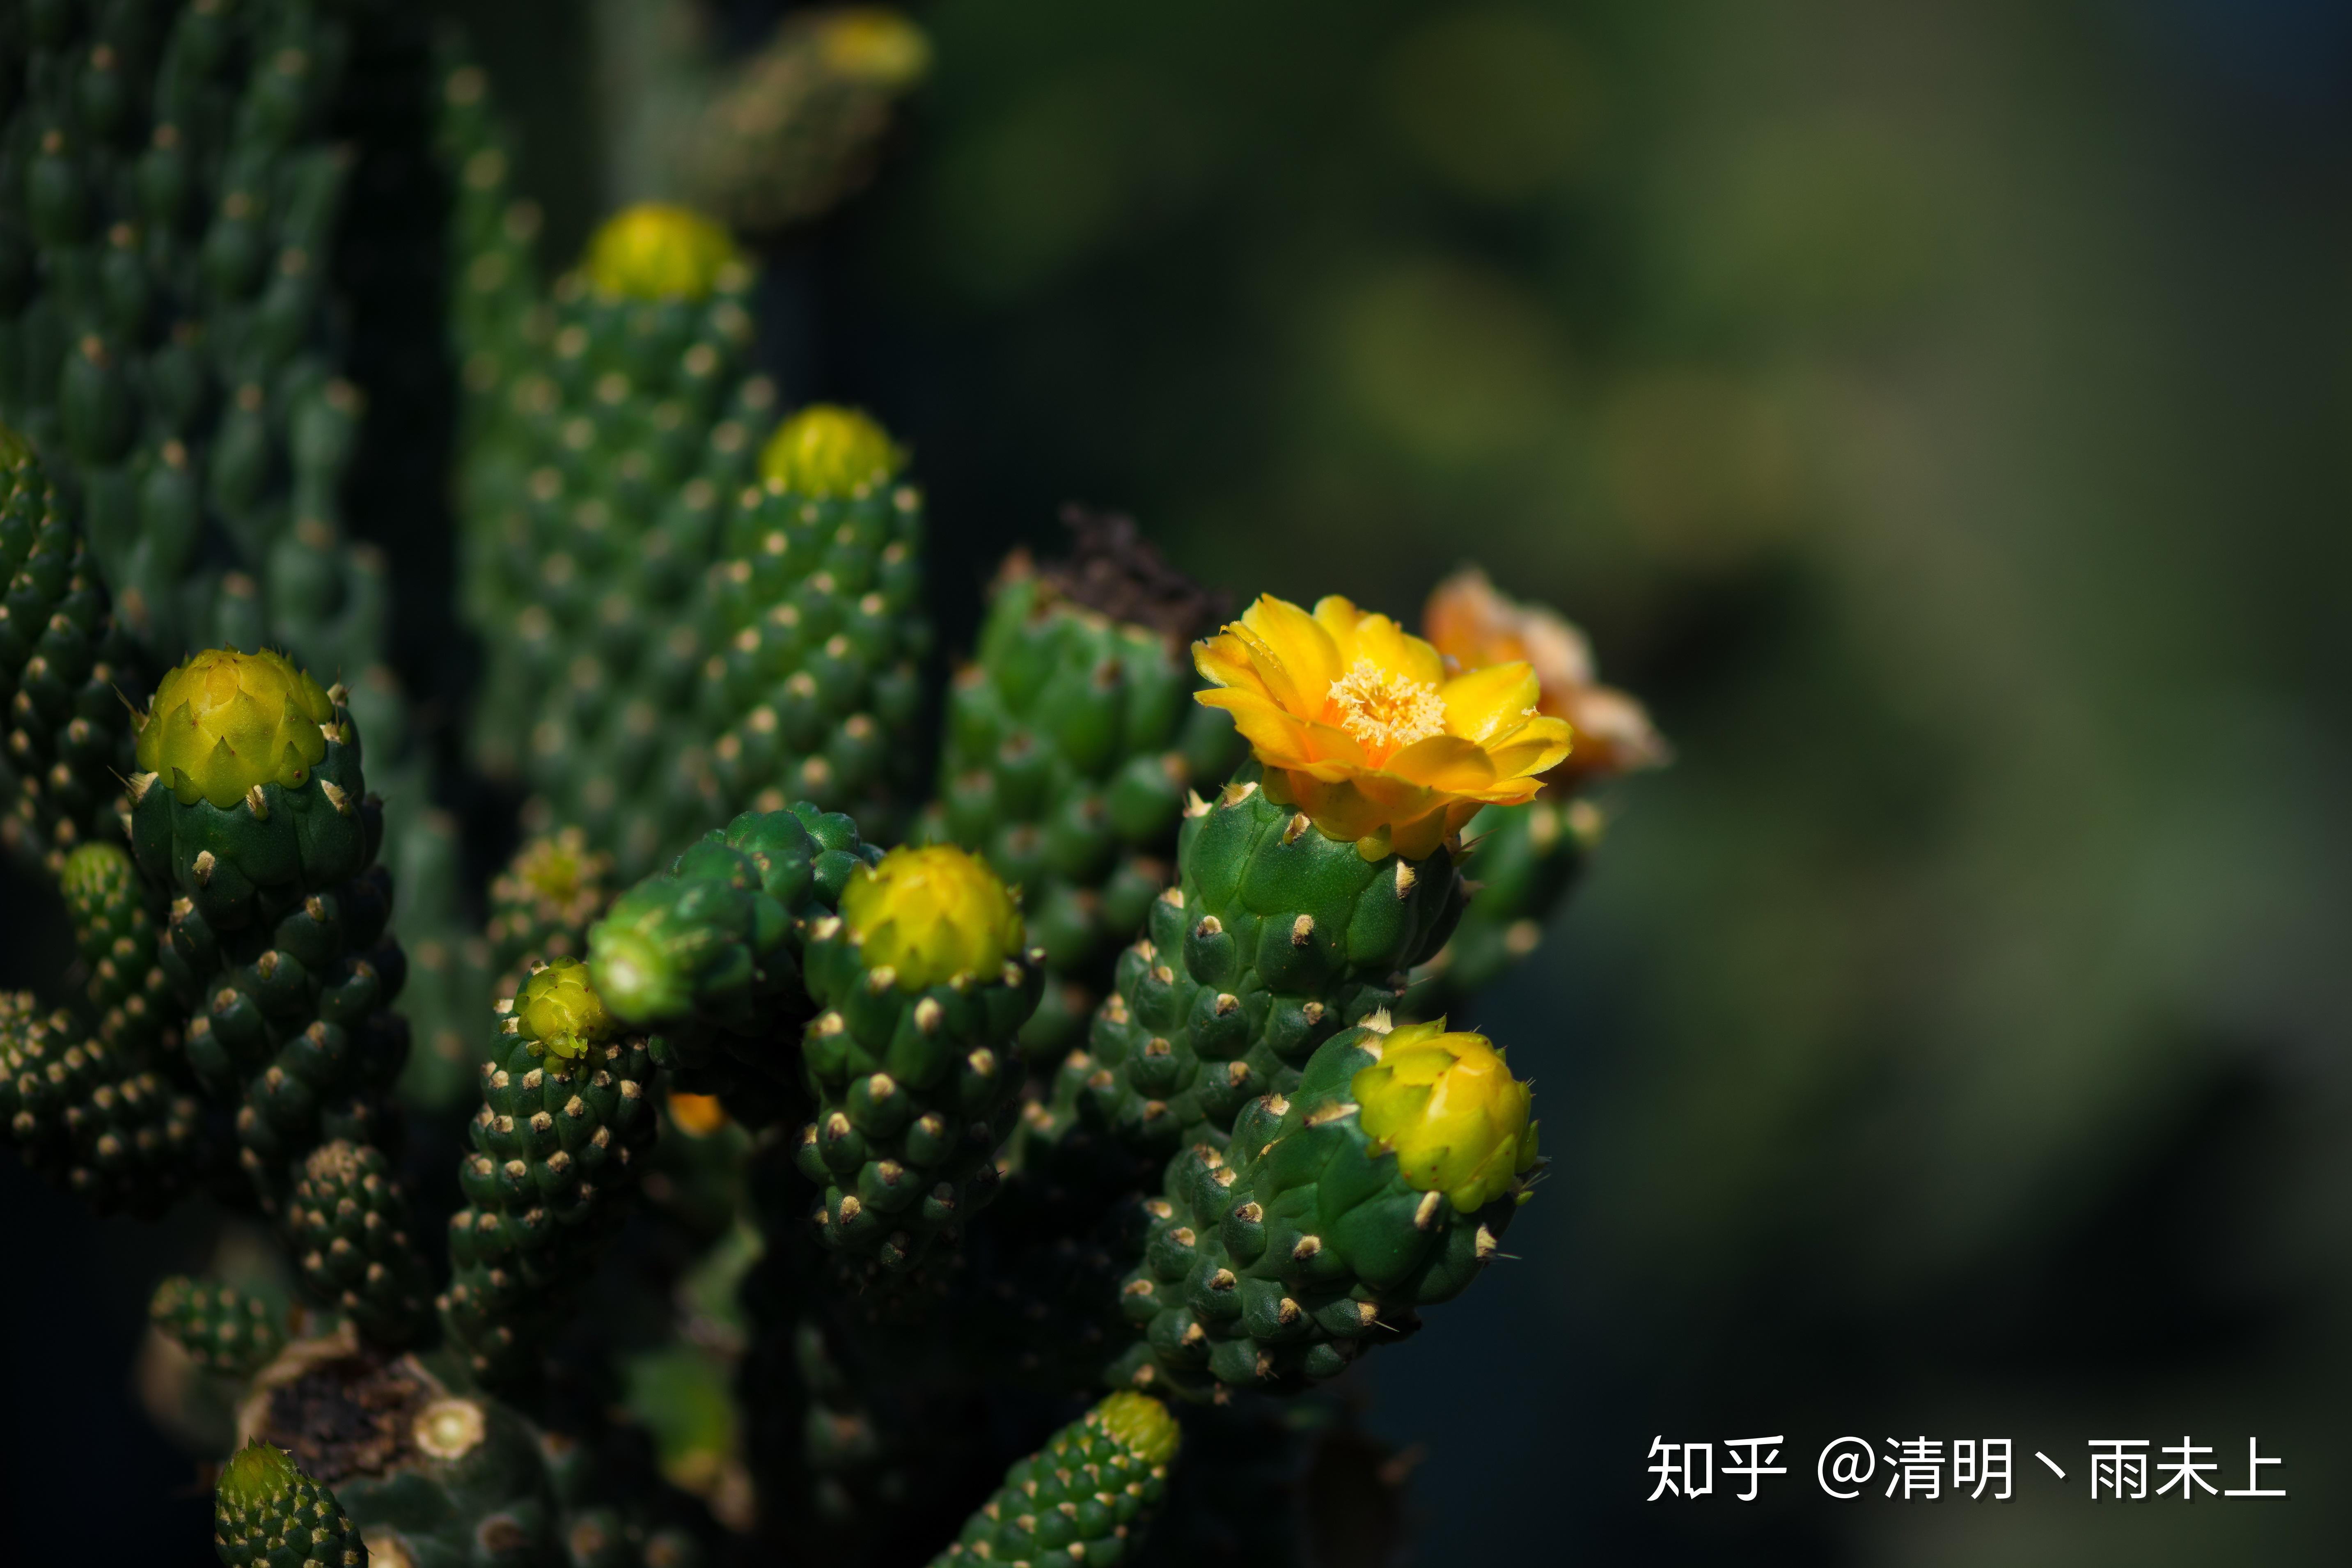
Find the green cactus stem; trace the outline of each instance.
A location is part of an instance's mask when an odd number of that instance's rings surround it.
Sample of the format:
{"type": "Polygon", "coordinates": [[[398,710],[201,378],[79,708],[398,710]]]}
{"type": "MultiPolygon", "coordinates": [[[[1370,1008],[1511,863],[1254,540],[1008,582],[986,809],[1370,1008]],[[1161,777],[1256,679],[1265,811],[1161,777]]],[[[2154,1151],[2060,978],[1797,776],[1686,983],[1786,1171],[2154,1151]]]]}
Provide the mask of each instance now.
{"type": "Polygon", "coordinates": [[[265,1299],[230,1285],[176,1276],[164,1279],[150,1301],[149,1317],[152,1325],[181,1347],[202,1370],[242,1381],[274,1357],[286,1342],[286,1328],[279,1311],[265,1299]]]}
{"type": "Polygon", "coordinates": [[[693,614],[710,642],[695,693],[696,721],[708,751],[688,757],[686,767],[707,766],[714,817],[801,799],[852,816],[869,841],[888,841],[908,814],[914,723],[920,710],[920,670],[931,640],[920,591],[924,516],[920,491],[897,479],[905,458],[878,425],[853,411],[814,405],[780,425],[761,454],[761,483],[747,489],[724,516],[719,552],[693,614]]]}
{"type": "Polygon", "coordinates": [[[132,845],[142,871],[188,901],[213,930],[223,933],[276,919],[310,894],[334,888],[363,871],[374,857],[382,833],[381,805],[368,798],[362,772],[360,738],[341,687],[328,692],[279,653],[202,652],[165,676],[137,731],[138,773],[131,780],[132,845]]]}
{"type": "Polygon", "coordinates": [[[0,752],[0,784],[7,798],[0,820],[0,840],[22,858],[43,862],[54,876],[78,845],[120,832],[112,810],[131,764],[130,712],[121,689],[133,685],[134,655],[109,613],[106,595],[94,577],[67,502],[21,436],[0,425],[0,701],[6,713],[5,752],[0,752]]]}
{"type": "Polygon", "coordinates": [[[364,1568],[369,1553],[331,1490],[296,1467],[288,1453],[257,1440],[233,1456],[220,1476],[215,1497],[215,1551],[226,1568],[364,1568]]]}
{"type": "Polygon", "coordinates": [[[381,1141],[385,1099],[408,1053],[406,1023],[389,1009],[406,975],[403,952],[385,931],[393,895],[389,875],[373,864],[383,817],[361,774],[359,733],[347,708],[282,657],[213,650],[167,675],[138,735],[144,770],[133,779],[132,848],[145,875],[175,892],[161,960],[179,1000],[193,1012],[184,1040],[187,1063],[210,1094],[242,1100],[236,1121],[240,1160],[266,1212],[278,1213],[309,1151],[325,1140],[381,1141]]]}
{"type": "Polygon", "coordinates": [[[1151,904],[1146,935],[1120,954],[1117,990],[1097,1012],[1087,1047],[1066,1058],[1056,1079],[1053,1126],[1089,1114],[1135,1149],[1162,1157],[1197,1141],[1221,1145],[1240,1109],[1263,1094],[1289,1092],[1312,1053],[1338,1030],[1398,1000],[1408,971],[1438,950],[1465,902],[1461,879],[1445,847],[1417,862],[1393,853],[1367,859],[1356,844],[1328,837],[1305,816],[1270,801],[1249,765],[1210,804],[1188,805],[1179,849],[1180,880],[1151,904]]]}
{"type": "Polygon", "coordinates": [[[158,1074],[84,1031],[70,1014],[60,1010],[42,1017],[29,992],[0,996],[0,1121],[28,1164],[106,1213],[119,1210],[151,1218],[192,1190],[205,1156],[198,1104],[158,1074]]]}
{"type": "Polygon", "coordinates": [[[619,898],[589,934],[590,963],[598,993],[621,1021],[653,1032],[657,1058],[689,1091],[725,1095],[731,1113],[753,1125],[765,1125],[801,1089],[785,1044],[814,1011],[799,970],[800,924],[832,912],[853,874],[876,858],[848,817],[802,802],[784,810],[744,815],[690,846],[669,871],[646,879],[619,898]]]}
{"type": "Polygon", "coordinates": [[[1022,1038],[1035,1058],[1055,1061],[1081,1038],[1097,997],[1108,987],[1118,945],[1142,925],[1150,900],[1166,885],[1186,787],[1197,781],[1222,782],[1239,757],[1229,719],[1187,700],[1195,684],[1185,646],[1215,619],[1215,601],[1159,559],[1128,520],[1072,511],[1065,514],[1076,537],[1074,558],[1039,569],[1018,552],[1001,572],[974,658],[951,682],[938,800],[924,817],[922,837],[978,851],[1023,892],[1028,921],[1053,978],[1022,1038]]]}
{"type": "Polygon", "coordinates": [[[469,1130],[474,1150],[461,1163],[460,1181],[467,1203],[449,1221],[451,1284],[436,1303],[444,1327],[477,1377],[505,1384],[526,1383],[535,1374],[548,1329],[569,1306],[633,1197],[638,1161],[659,1127],[650,1093],[656,1070],[642,1036],[625,1033],[587,983],[588,968],[573,960],[539,967],[503,1010],[499,1054],[482,1065],[482,1105],[469,1130]]]}
{"type": "Polygon", "coordinates": [[[816,217],[864,184],[871,174],[896,102],[920,83],[929,68],[930,44],[918,26],[901,13],[878,6],[856,6],[788,16],[769,42],[719,85],[685,135],[679,159],[684,181],[700,202],[744,233],[765,234],[816,217]]]}
{"type": "Polygon", "coordinates": [[[633,876],[651,868],[671,838],[709,824],[645,819],[632,791],[631,758],[663,754],[662,729],[678,709],[669,687],[700,660],[698,647],[675,648],[679,614],[712,556],[721,504],[751,476],[758,431],[773,418],[773,384],[745,371],[753,274],[715,225],[682,209],[645,205],[619,213],[597,233],[580,268],[558,281],[545,307],[515,310],[528,249],[499,215],[506,155],[480,127],[481,78],[460,67],[446,82],[444,142],[474,146],[461,172],[457,243],[473,247],[455,292],[469,303],[457,317],[467,384],[498,394],[469,423],[460,485],[465,613],[486,641],[488,661],[474,717],[474,754],[487,772],[528,782],[545,800],[546,826],[580,825],[633,876]]]}
{"type": "Polygon", "coordinates": [[[854,877],[842,895],[841,914],[810,925],[804,959],[810,997],[822,1009],[804,1032],[801,1052],[817,1110],[800,1136],[796,1163],[823,1194],[817,1216],[825,1246],[897,1271],[916,1264],[940,1233],[954,1229],[993,1192],[996,1148],[1009,1131],[1023,1079],[1016,1037],[1044,983],[1039,958],[1023,951],[1022,921],[1007,888],[982,861],[951,846],[896,851],[854,877]]]}
{"type": "Polygon", "coordinates": [[[118,843],[100,842],[82,845],[65,859],[59,880],[79,949],[89,973],[83,991],[101,1041],[136,1059],[155,1049],[176,1049],[184,1016],[158,957],[160,899],[118,843]]]}
{"type": "Polygon", "coordinates": [[[1112,1370],[1112,1380],[1198,1394],[1217,1387],[1284,1391],[1339,1374],[1367,1346],[1402,1337],[1419,1327],[1418,1309],[1457,1296],[1493,1258],[1538,1160],[1528,1092],[1486,1038],[1424,1025],[1386,1029],[1379,1018],[1325,1042],[1291,1093],[1261,1096],[1244,1110],[1223,1150],[1201,1142],[1171,1162],[1163,1195],[1147,1205],[1152,1221],[1140,1262],[1120,1288],[1120,1308],[1143,1336],[1112,1370]]]}
{"type": "Polygon", "coordinates": [[[1107,1397],[1080,1419],[1063,1428],[1036,1454],[1009,1468],[1003,1487],[973,1514],[958,1541],[934,1558],[929,1568],[961,1568],[973,1563],[1028,1563],[1034,1568],[1078,1568],[1130,1562],[1165,1492],[1169,1469],[1181,1447],[1181,1431],[1165,1405],[1145,1394],[1121,1391],[1107,1397]]]}
{"type": "Polygon", "coordinates": [[[411,1340],[429,1320],[432,1293],[429,1268],[414,1235],[408,1203],[389,1160],[374,1146],[340,1139],[321,1145],[308,1155],[287,1211],[286,1228],[305,1285],[320,1301],[342,1312],[368,1342],[396,1348],[411,1340]]]}

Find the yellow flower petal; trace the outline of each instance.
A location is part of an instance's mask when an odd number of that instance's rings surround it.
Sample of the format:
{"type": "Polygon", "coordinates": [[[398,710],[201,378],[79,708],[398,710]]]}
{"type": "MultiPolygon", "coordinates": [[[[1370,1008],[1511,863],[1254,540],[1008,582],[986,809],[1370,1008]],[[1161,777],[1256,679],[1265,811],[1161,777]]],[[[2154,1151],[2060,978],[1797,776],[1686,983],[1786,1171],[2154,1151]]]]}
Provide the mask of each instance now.
{"type": "Polygon", "coordinates": [[[1234,715],[1235,727],[1259,757],[1271,763],[1304,762],[1309,754],[1301,722],[1264,697],[1244,689],[1225,689],[1203,691],[1197,698],[1204,706],[1224,709],[1234,715]]]}
{"type": "Polygon", "coordinates": [[[1319,712],[1329,687],[1347,668],[1328,630],[1299,607],[1268,595],[1257,599],[1244,615],[1242,625],[1275,654],[1289,683],[1287,689],[1275,693],[1285,707],[1303,717],[1319,712]]]}
{"type": "Polygon", "coordinates": [[[1450,793],[1471,794],[1488,788],[1496,782],[1496,769],[1487,752],[1474,742],[1453,734],[1429,738],[1391,756],[1385,772],[1428,788],[1450,793]]]}
{"type": "Polygon", "coordinates": [[[1524,722],[1527,714],[1538,707],[1541,689],[1530,665],[1518,662],[1470,670],[1445,682],[1441,689],[1450,731],[1485,743],[1524,722]]]}
{"type": "Polygon", "coordinates": [[[1357,625],[1350,665],[1357,659],[1369,659],[1379,666],[1423,685],[1439,686],[1447,679],[1442,657],[1431,644],[1407,632],[1394,621],[1383,616],[1368,615],[1357,625]]]}

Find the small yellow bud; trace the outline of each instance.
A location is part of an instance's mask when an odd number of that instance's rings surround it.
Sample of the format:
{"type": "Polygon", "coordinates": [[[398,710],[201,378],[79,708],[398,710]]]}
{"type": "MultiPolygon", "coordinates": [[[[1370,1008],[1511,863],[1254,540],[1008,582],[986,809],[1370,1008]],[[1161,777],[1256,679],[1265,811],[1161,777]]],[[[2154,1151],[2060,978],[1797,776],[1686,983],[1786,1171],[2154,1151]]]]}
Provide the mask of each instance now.
{"type": "Polygon", "coordinates": [[[298,788],[327,752],[327,737],[322,728],[336,713],[326,691],[282,654],[268,650],[250,655],[225,649],[202,651],[164,676],[141,724],[134,749],[141,770],[160,775],[184,805],[202,798],[221,810],[235,808],[261,783],[298,788]]]}
{"type": "Polygon", "coordinates": [[[528,977],[515,998],[513,1015],[519,1037],[556,1057],[572,1060],[585,1058],[591,1047],[609,1039],[619,1026],[589,983],[588,967],[576,960],[562,959],[541,968],[528,977]]]}
{"type": "Polygon", "coordinates": [[[297,1481],[299,1473],[287,1452],[257,1438],[233,1455],[221,1472],[216,1489],[224,1500],[242,1510],[253,1510],[285,1493],[297,1481]]]}
{"type": "Polygon", "coordinates": [[[678,206],[647,203],[627,207],[606,221],[592,237],[583,267],[591,283],[603,294],[652,300],[704,299],[712,292],[723,269],[740,258],[734,243],[724,228],[708,217],[678,206]]]}
{"type": "Polygon", "coordinates": [[[890,968],[900,989],[918,992],[961,974],[990,976],[1022,950],[1024,927],[1010,891],[993,870],[970,853],[950,845],[894,850],[877,866],[859,869],[844,890],[840,911],[869,972],[890,968]]]}
{"type": "Polygon", "coordinates": [[[1095,1408],[1101,1426],[1110,1436],[1148,1465],[1161,1466],[1171,1460],[1180,1447],[1181,1434],[1178,1424],[1161,1401],[1139,1393],[1124,1391],[1110,1394],[1095,1408]]]}
{"type": "Polygon", "coordinates": [[[887,483],[904,465],[905,456],[879,424],[860,411],[820,403],[802,409],[781,423],[761,452],[761,477],[796,494],[823,498],[848,496],[864,485],[887,483]]]}
{"type": "Polygon", "coordinates": [[[1445,1032],[1443,1022],[1400,1026],[1381,1039],[1380,1060],[1357,1071],[1349,1090],[1360,1108],[1360,1124],[1367,1137],[1391,1149],[1404,1180],[1423,1192],[1443,1193],[1460,1212],[1473,1212],[1502,1195],[1537,1161],[1538,1142],[1529,1086],[1513,1078],[1501,1054],[1483,1035],[1445,1032]]]}
{"type": "Polygon", "coordinates": [[[827,68],[840,77],[889,89],[908,88],[927,75],[932,56],[929,41],[922,31],[900,12],[881,6],[854,6],[833,13],[822,25],[818,36],[819,51],[827,68]]]}

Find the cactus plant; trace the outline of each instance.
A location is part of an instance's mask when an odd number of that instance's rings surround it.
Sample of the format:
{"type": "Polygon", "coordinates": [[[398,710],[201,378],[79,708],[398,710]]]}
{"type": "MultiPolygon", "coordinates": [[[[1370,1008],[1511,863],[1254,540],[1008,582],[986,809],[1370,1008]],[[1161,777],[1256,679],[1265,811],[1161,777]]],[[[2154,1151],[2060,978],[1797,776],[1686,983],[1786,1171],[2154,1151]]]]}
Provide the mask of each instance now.
{"type": "Polygon", "coordinates": [[[740,236],[804,220],[864,178],[888,105],[923,73],[928,45],[903,18],[863,10],[797,19],[709,110],[685,154],[711,216],[667,201],[622,209],[551,282],[487,71],[381,0],[54,2],[0,24],[0,576],[5,848],[61,892],[78,963],[46,994],[0,996],[0,1117],[20,1154],[100,1209],[152,1215],[185,1198],[258,1212],[307,1305],[248,1279],[163,1280],[150,1318],[236,1405],[215,1513],[224,1563],[677,1564],[733,1559],[746,1535],[795,1561],[1146,1563],[1151,1515],[1185,1499],[1171,1540],[1294,1547],[1253,1500],[1294,1489],[1335,1404],[1273,1413],[1474,1281],[1538,1170],[1529,1095],[1489,1040],[1437,1020],[1517,952],[1596,837],[1583,784],[1661,754],[1632,700],[1599,690],[1560,625],[1463,579],[1440,596],[1426,641],[1345,601],[1256,600],[1234,621],[1120,520],[1078,514],[1069,559],[1006,563],[969,661],[935,694],[918,457],[867,414],[824,403],[786,413],[758,362],[761,266],[740,236]],[[423,745],[388,668],[387,558],[343,534],[381,499],[352,479],[382,430],[453,429],[450,474],[408,475],[386,494],[455,496],[456,613],[484,654],[457,746],[423,745]],[[415,233],[352,197],[352,171],[438,168],[415,233]],[[474,922],[461,850],[522,840],[474,922]],[[374,336],[420,326],[453,374],[424,374],[374,336]]]}

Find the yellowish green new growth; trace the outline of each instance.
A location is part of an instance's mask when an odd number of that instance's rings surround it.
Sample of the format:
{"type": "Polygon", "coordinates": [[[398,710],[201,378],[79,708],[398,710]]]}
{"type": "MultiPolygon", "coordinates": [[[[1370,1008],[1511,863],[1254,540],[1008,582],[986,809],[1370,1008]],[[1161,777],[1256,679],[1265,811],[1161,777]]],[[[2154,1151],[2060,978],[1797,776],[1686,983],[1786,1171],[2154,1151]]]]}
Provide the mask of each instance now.
{"type": "Polygon", "coordinates": [[[84,844],[67,858],[59,876],[59,889],[70,905],[103,899],[109,890],[121,885],[123,878],[129,874],[124,865],[129,854],[118,845],[105,840],[84,844]]]}
{"type": "Polygon", "coordinates": [[[841,913],[869,972],[888,967],[901,989],[914,991],[964,976],[990,978],[1022,948],[1024,926],[1012,894],[1001,878],[979,858],[952,845],[896,850],[852,877],[841,898],[841,913]]]}
{"type": "Polygon", "coordinates": [[[591,1047],[610,1039],[619,1026],[590,984],[587,965],[574,959],[561,959],[535,969],[524,983],[512,1004],[505,1032],[519,1036],[539,1054],[551,1054],[565,1060],[583,1058],[591,1047]]]}
{"type": "Polygon", "coordinates": [[[1531,1087],[1511,1076],[1502,1054],[1483,1035],[1445,1031],[1442,1021],[1397,1027],[1381,1041],[1380,1060],[1356,1072],[1349,1091],[1360,1107],[1360,1124],[1366,1135],[1394,1152],[1403,1179],[1420,1190],[1444,1194],[1458,1210],[1471,1212],[1502,1196],[1538,1159],[1537,1125],[1530,1120],[1531,1087]]]}
{"type": "Polygon", "coordinates": [[[249,655],[224,648],[201,652],[164,676],[140,726],[134,749],[140,769],[158,776],[185,805],[202,798],[221,810],[233,807],[262,783],[299,788],[327,751],[326,725],[334,719],[334,704],[319,684],[278,652],[268,650],[249,655]]]}
{"type": "Polygon", "coordinates": [[[15,430],[4,423],[0,423],[0,467],[14,468],[30,459],[33,454],[29,443],[15,430]]]}
{"type": "Polygon", "coordinates": [[[257,1438],[236,1453],[225,1466],[216,1487],[222,1499],[242,1510],[253,1510],[284,1492],[294,1484],[299,1473],[287,1452],[257,1438]]]}
{"type": "Polygon", "coordinates": [[[583,837],[575,830],[568,830],[558,837],[533,841],[518,858],[515,868],[526,885],[535,892],[559,903],[570,900],[578,893],[587,871],[587,853],[583,837]]]}
{"type": "Polygon", "coordinates": [[[927,36],[901,13],[883,6],[857,6],[835,12],[824,24],[818,41],[825,65],[839,76],[890,89],[909,87],[928,73],[932,52],[927,36]]]}
{"type": "Polygon", "coordinates": [[[1171,1462],[1181,1444],[1181,1429],[1166,1406],[1156,1398],[1134,1391],[1114,1392],[1095,1407],[1094,1414],[1108,1433],[1148,1465],[1160,1466],[1171,1462]]]}
{"type": "Polygon", "coordinates": [[[650,300],[705,299],[716,289],[721,271],[740,259],[733,241],[721,225],[684,207],[649,203],[628,207],[606,221],[592,238],[583,267],[592,285],[603,294],[650,300]]]}
{"type": "Polygon", "coordinates": [[[905,456],[877,422],[857,410],[821,404],[803,408],[782,422],[761,451],[761,469],[763,479],[785,490],[815,498],[844,498],[866,486],[887,483],[904,463],[905,456]]]}

